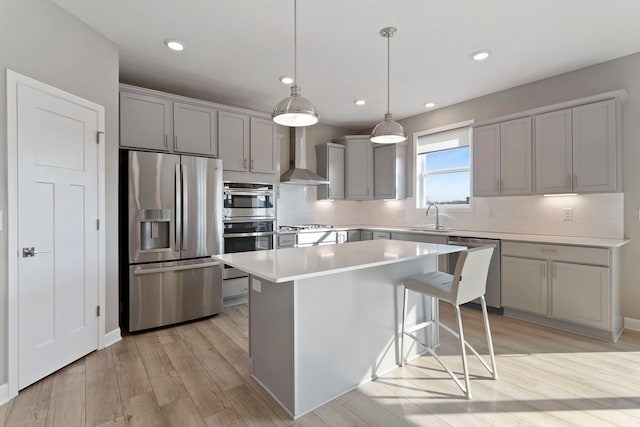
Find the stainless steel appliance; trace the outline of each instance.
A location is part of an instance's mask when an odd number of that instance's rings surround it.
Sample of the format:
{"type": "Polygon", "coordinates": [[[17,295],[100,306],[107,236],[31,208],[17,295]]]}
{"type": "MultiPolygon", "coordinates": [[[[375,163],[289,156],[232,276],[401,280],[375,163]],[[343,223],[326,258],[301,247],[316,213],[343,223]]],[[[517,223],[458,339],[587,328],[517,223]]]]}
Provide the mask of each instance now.
{"type": "MultiPolygon", "coordinates": [[[[275,199],[275,192],[273,184],[225,182],[224,187],[223,213],[224,219],[224,253],[230,253],[273,249],[275,245],[275,238],[276,234],[275,227],[276,220],[275,199]]],[[[224,279],[243,277],[248,275],[242,271],[225,265],[223,275],[224,279]]]]}
{"type": "MultiPolygon", "coordinates": [[[[450,236],[448,239],[448,244],[464,246],[470,248],[484,246],[494,246],[494,251],[491,260],[487,280],[487,284],[485,296],[487,306],[499,309],[501,308],[501,269],[500,262],[501,258],[500,241],[501,240],[466,237],[450,236]]],[[[459,255],[455,253],[449,255],[448,263],[449,273],[453,273],[459,255]]]]}
{"type": "Polygon", "coordinates": [[[295,247],[303,247],[332,244],[343,243],[347,241],[347,231],[335,231],[331,225],[315,224],[306,224],[304,225],[298,225],[280,226],[280,230],[285,231],[296,231],[295,247]]]}
{"type": "Polygon", "coordinates": [[[222,266],[211,259],[211,255],[223,253],[222,210],[222,161],[216,159],[147,152],[129,151],[127,158],[128,182],[128,243],[129,283],[128,302],[129,330],[134,331],[167,325],[219,313],[222,306],[222,266]]]}

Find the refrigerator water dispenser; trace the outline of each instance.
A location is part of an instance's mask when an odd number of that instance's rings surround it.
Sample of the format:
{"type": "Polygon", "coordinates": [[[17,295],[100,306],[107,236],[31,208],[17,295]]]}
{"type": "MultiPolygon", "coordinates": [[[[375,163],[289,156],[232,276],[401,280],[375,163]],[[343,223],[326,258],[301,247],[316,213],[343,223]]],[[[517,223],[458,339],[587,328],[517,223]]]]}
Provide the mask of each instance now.
{"type": "Polygon", "coordinates": [[[152,251],[171,250],[170,228],[171,224],[171,211],[168,209],[146,209],[140,211],[139,223],[140,227],[140,251],[152,251]]]}

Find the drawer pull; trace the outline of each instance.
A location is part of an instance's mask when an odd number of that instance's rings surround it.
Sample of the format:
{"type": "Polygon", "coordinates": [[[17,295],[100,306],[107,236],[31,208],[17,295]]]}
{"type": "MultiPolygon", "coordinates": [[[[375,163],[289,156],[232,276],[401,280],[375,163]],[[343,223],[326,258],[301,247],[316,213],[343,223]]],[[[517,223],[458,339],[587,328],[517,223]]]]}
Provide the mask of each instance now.
{"type": "Polygon", "coordinates": [[[557,253],[557,250],[556,249],[540,248],[541,252],[546,253],[557,253]]]}

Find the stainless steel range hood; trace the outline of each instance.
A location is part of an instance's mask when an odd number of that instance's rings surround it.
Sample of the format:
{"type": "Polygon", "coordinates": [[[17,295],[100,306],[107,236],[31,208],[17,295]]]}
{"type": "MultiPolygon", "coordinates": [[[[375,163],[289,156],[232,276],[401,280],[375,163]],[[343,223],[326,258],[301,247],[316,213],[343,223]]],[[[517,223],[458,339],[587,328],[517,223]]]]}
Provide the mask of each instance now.
{"type": "Polygon", "coordinates": [[[329,184],[328,180],[306,169],[306,128],[302,127],[290,127],[290,169],[281,175],[280,182],[285,183],[303,185],[318,185],[329,184]]]}

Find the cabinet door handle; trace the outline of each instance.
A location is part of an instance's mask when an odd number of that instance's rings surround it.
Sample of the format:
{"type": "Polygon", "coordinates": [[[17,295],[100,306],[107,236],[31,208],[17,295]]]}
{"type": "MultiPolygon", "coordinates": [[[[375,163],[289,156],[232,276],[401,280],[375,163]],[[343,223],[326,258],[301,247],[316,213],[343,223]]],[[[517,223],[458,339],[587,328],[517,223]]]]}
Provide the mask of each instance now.
{"type": "Polygon", "coordinates": [[[500,183],[500,192],[503,192],[504,190],[504,182],[501,178],[500,183]]]}
{"type": "Polygon", "coordinates": [[[568,175],[566,177],[566,185],[570,190],[572,186],[571,180],[571,177],[572,176],[568,175]]]}
{"type": "Polygon", "coordinates": [[[176,134],[174,137],[174,145],[175,149],[178,149],[178,138],[176,134]]]}
{"type": "Polygon", "coordinates": [[[243,159],[243,169],[246,169],[247,167],[247,159],[245,159],[247,158],[243,159]]]}
{"type": "Polygon", "coordinates": [[[252,159],[251,162],[251,170],[254,170],[255,168],[255,159],[252,159]]]}
{"type": "Polygon", "coordinates": [[[574,174],[573,179],[573,189],[574,191],[577,190],[578,184],[578,178],[577,174],[574,174]]]}
{"type": "Polygon", "coordinates": [[[165,134],[165,140],[164,144],[165,148],[168,148],[168,136],[169,135],[165,134]]]}

